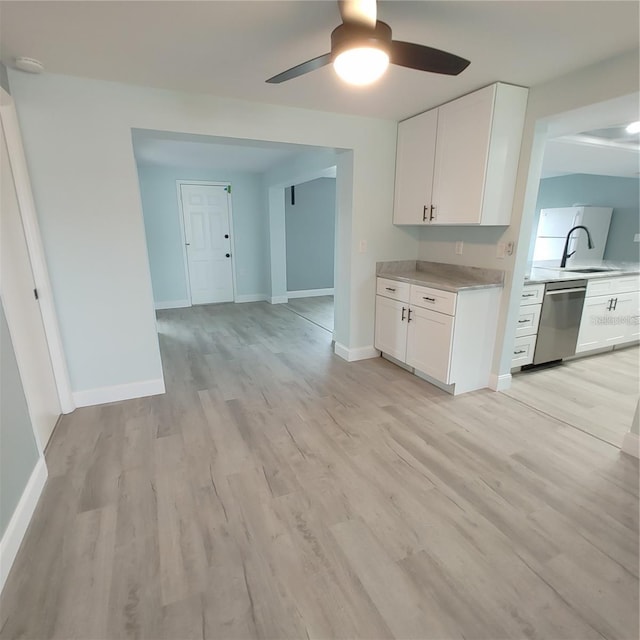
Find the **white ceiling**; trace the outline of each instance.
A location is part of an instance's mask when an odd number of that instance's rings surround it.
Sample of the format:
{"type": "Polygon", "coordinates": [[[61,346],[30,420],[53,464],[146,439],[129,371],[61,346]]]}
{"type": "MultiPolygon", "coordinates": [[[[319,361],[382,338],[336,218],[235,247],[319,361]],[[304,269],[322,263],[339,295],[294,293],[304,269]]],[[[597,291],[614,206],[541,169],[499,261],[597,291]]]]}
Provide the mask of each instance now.
{"type": "Polygon", "coordinates": [[[328,51],[330,31],[341,22],[334,0],[154,2],[58,2],[54,0],[43,2],[0,2],[0,57],[10,67],[16,55],[38,58],[49,72],[68,74],[164,88],[208,93],[263,102],[394,119],[401,119],[498,80],[529,86],[638,47],[638,2],[596,1],[514,1],[510,2],[394,1],[379,2],[378,17],[391,25],[396,39],[412,41],[451,51],[471,60],[471,66],[456,78],[392,67],[377,85],[360,90],[340,83],[330,66],[281,85],[266,85],[265,78],[328,51]]]}
{"type": "Polygon", "coordinates": [[[132,134],[134,151],[137,162],[142,165],[171,166],[217,170],[253,172],[264,172],[275,165],[292,159],[302,153],[317,150],[317,148],[301,145],[242,140],[208,136],[135,129],[132,134]]]}
{"type": "Polygon", "coordinates": [[[623,177],[638,177],[640,169],[640,154],[637,150],[629,149],[624,149],[558,139],[548,141],[545,150],[542,178],[578,173],[623,177]]]}
{"type": "Polygon", "coordinates": [[[588,106],[557,116],[549,126],[553,137],[546,142],[542,173],[543,178],[579,173],[623,177],[638,177],[640,170],[640,147],[637,136],[630,136],[624,132],[624,126],[639,119],[640,94],[636,93],[588,106]],[[618,140],[609,139],[606,132],[611,132],[618,140]]]}

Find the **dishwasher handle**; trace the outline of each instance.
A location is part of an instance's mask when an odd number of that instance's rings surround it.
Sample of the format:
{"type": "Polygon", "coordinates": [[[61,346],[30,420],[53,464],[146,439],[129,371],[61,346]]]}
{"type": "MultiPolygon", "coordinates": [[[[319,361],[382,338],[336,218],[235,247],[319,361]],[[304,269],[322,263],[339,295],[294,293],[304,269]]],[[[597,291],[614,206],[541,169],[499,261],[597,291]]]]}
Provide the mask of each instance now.
{"type": "Polygon", "coordinates": [[[545,296],[555,295],[562,294],[578,292],[586,292],[586,287],[577,287],[579,288],[559,289],[545,292],[545,296]]]}

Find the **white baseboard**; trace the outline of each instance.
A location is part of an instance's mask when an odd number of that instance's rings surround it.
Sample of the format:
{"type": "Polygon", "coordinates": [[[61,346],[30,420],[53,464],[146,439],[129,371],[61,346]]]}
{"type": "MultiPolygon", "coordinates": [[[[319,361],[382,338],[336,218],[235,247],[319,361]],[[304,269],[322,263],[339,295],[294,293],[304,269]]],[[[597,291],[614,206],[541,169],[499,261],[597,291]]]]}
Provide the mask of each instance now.
{"type": "Polygon", "coordinates": [[[244,303],[266,301],[270,300],[268,294],[245,294],[241,295],[237,295],[235,299],[235,303],[244,303]]]}
{"type": "Polygon", "coordinates": [[[640,437],[638,434],[631,432],[627,432],[624,437],[621,449],[624,453],[628,454],[637,458],[640,458],[640,437]]]}
{"type": "Polygon", "coordinates": [[[345,360],[350,362],[379,357],[381,353],[371,345],[365,347],[353,348],[351,349],[340,343],[336,342],[334,346],[334,353],[345,360]]]}
{"type": "Polygon", "coordinates": [[[77,407],[91,406],[131,399],[155,395],[164,394],[165,390],[164,379],[159,379],[143,381],[128,384],[118,385],[74,392],[73,397],[77,407]]]}
{"type": "Polygon", "coordinates": [[[489,381],[488,386],[491,390],[496,391],[503,391],[509,389],[511,385],[512,379],[511,373],[507,374],[497,375],[492,373],[489,377],[489,381]]]}
{"type": "Polygon", "coordinates": [[[0,593],[3,588],[34,512],[48,477],[48,473],[44,457],[40,457],[35,466],[0,542],[0,593]]]}
{"type": "Polygon", "coordinates": [[[155,302],[155,309],[159,310],[181,308],[191,307],[191,304],[189,300],[175,300],[173,301],[169,301],[155,302]]]}
{"type": "Polygon", "coordinates": [[[284,295],[285,296],[275,296],[268,298],[268,302],[270,302],[270,304],[276,304],[287,303],[288,301],[288,296],[284,295]]]}
{"type": "Polygon", "coordinates": [[[324,289],[301,290],[297,291],[288,291],[287,295],[289,299],[294,298],[300,298],[313,297],[334,295],[334,288],[326,288],[324,289]]]}

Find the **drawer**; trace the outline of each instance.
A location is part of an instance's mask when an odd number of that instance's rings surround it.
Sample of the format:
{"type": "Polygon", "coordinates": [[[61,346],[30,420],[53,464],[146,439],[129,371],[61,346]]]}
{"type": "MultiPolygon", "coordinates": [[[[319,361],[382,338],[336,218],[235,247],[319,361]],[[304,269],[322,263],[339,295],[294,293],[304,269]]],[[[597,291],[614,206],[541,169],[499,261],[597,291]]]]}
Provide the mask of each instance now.
{"type": "Polygon", "coordinates": [[[409,301],[410,289],[411,285],[409,283],[392,280],[384,278],[377,278],[377,294],[389,298],[408,303],[409,301]]]}
{"type": "Polygon", "coordinates": [[[607,278],[597,278],[589,279],[587,286],[587,291],[586,296],[589,297],[603,295],[632,292],[640,290],[640,275],[635,275],[607,278]]]}
{"type": "Polygon", "coordinates": [[[542,304],[522,305],[521,307],[517,322],[516,337],[528,336],[537,334],[540,318],[542,304]]]}
{"type": "Polygon", "coordinates": [[[511,366],[512,368],[530,364],[533,362],[536,340],[536,335],[531,335],[529,336],[517,337],[514,342],[512,361],[511,366]]]}
{"type": "Polygon", "coordinates": [[[410,304],[414,306],[428,309],[453,316],[455,314],[457,294],[452,292],[416,285],[411,285],[410,304]]]}
{"type": "Polygon", "coordinates": [[[521,306],[535,304],[541,304],[544,296],[544,292],[545,284],[536,284],[534,285],[525,285],[521,294],[521,306]]]}

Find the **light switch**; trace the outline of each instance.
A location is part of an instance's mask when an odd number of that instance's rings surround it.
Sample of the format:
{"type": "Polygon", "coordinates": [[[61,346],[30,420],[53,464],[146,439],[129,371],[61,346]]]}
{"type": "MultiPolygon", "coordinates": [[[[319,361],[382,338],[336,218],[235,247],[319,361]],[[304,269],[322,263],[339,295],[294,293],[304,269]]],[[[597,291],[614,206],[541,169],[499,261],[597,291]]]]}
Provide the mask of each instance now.
{"type": "Polygon", "coordinates": [[[367,240],[360,240],[359,247],[359,252],[362,253],[366,253],[367,249],[367,240]]]}
{"type": "Polygon", "coordinates": [[[504,259],[506,254],[506,244],[503,242],[499,243],[498,242],[497,248],[496,257],[502,259],[504,259]]]}
{"type": "Polygon", "coordinates": [[[455,245],[455,254],[458,255],[462,255],[463,253],[463,245],[464,245],[463,241],[457,241],[455,245]]]}

